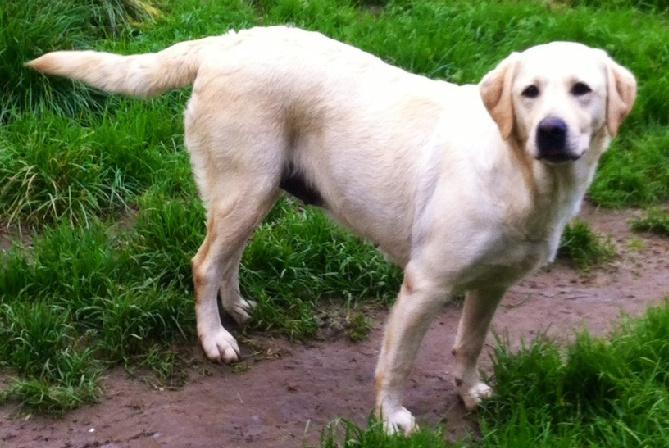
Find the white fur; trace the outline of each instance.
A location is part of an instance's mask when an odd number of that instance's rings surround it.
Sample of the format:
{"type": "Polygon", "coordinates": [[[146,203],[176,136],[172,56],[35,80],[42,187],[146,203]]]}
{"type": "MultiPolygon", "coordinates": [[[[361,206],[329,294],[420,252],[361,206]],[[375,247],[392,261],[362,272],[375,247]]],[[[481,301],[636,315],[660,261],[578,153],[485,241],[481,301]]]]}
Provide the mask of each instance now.
{"type": "Polygon", "coordinates": [[[405,279],[387,325],[376,373],[376,409],[389,431],[411,432],[416,422],[402,405],[403,387],[426,329],[444,302],[458,292],[468,292],[454,348],[457,387],[468,409],[492,393],[480,380],[476,363],[495,308],[505,290],[520,277],[553,259],[563,227],[578,210],[599,159],[635,99],[635,78],[601,51],[570,43],[552,43],[511,55],[485,77],[480,85],[459,86],[407,73],[357,49],[312,32],[283,27],[258,28],[180,44],[155,54],[125,57],[93,52],[65,52],[48,54],[29,64],[37,70],[79,79],[109,91],[146,96],[193,82],[193,93],[185,113],[186,143],[191,155],[194,176],[207,210],[207,238],[193,260],[198,333],[207,357],[227,362],[238,360],[238,343],[221,325],[215,299],[220,289],[224,308],[239,321],[246,320],[253,306],[238,295],[238,263],[247,239],[277,199],[282,171],[289,165],[323,196],[326,211],[337,221],[373,243],[404,270],[405,279]],[[569,126],[568,144],[579,160],[557,165],[536,160],[535,135],[537,123],[548,115],[562,118],[569,126]],[[593,93],[577,98],[569,92],[575,81],[588,82],[593,93]],[[543,93],[532,101],[520,95],[528,83],[536,83],[543,93]]]}

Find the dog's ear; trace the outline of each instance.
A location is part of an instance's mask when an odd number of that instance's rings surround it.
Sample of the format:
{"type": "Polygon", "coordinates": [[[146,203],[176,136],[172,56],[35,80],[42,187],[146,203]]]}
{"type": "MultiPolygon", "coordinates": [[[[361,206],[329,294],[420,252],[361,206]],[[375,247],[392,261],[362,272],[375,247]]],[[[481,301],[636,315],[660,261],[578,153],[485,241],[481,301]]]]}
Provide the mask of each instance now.
{"type": "Polygon", "coordinates": [[[631,72],[624,67],[618,64],[610,57],[606,55],[607,87],[607,128],[612,138],[616,136],[620,125],[631,111],[636,97],[637,85],[635,78],[631,72]]]}
{"type": "Polygon", "coordinates": [[[507,139],[512,133],[514,121],[514,114],[511,90],[514,74],[518,59],[518,53],[513,53],[498,64],[496,68],[484,76],[479,85],[480,94],[484,104],[491,116],[498,126],[503,138],[507,139]]]}

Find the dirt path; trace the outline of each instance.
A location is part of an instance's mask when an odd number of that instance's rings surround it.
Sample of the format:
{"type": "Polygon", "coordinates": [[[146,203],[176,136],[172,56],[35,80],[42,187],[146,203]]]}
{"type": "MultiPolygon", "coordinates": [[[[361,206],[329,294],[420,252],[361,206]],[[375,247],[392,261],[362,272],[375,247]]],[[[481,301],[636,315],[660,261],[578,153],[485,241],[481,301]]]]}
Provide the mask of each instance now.
{"type": "MultiPolygon", "coordinates": [[[[176,391],[157,390],[142,382],[130,379],[121,369],[111,371],[104,383],[106,395],[100,404],[83,408],[56,420],[42,417],[13,418],[11,409],[0,409],[0,447],[115,448],[130,447],[300,447],[305,442],[316,446],[322,426],[336,417],[348,418],[362,424],[366,421],[373,403],[372,375],[380,341],[383,312],[374,321],[374,330],[367,341],[357,344],[342,341],[315,343],[308,346],[291,345],[281,341],[263,341],[265,345],[281,351],[282,357],[252,363],[247,372],[235,373],[231,367],[206,365],[209,375],[191,372],[188,384],[176,391]]],[[[612,266],[583,275],[560,263],[527,279],[513,288],[503,301],[493,323],[494,332],[508,336],[513,346],[544,332],[560,341],[570,339],[574,329],[586,326],[595,334],[604,334],[612,328],[621,312],[637,315],[669,293],[669,242],[656,238],[629,234],[627,223],[631,212],[598,212],[588,208],[583,215],[595,229],[613,236],[622,256],[612,266]]],[[[452,384],[450,351],[459,314],[457,305],[449,305],[433,325],[424,342],[408,387],[406,403],[423,423],[445,423],[453,438],[472,425],[475,416],[467,416],[457,398],[452,384]]]]}

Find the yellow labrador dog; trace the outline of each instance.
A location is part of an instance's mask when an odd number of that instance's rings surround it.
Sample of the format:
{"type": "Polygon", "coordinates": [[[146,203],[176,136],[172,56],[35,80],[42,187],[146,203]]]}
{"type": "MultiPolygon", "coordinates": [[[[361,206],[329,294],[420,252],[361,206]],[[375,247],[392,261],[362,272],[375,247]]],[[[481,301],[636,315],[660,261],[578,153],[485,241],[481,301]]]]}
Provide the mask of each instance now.
{"type": "Polygon", "coordinates": [[[236,361],[239,355],[238,343],[222,326],[216,302],[219,291],[224,309],[240,322],[247,320],[254,304],[240,296],[238,286],[239,260],[248,238],[284,190],[327,211],[333,219],[374,244],[404,270],[404,281],[388,321],[376,373],[376,410],[390,432],[410,432],[415,426],[414,416],[402,405],[403,387],[426,329],[443,304],[457,293],[467,292],[453,352],[457,362],[455,380],[462,400],[469,409],[492,392],[480,379],[476,363],[494,311],[505,290],[522,276],[554,259],[564,225],[577,213],[599,159],[634,103],[637,88],[633,75],[600,50],[564,41],[538,46],[508,56],[477,85],[460,86],[411,74],[364,52],[315,33],[287,27],[267,27],[180,43],[157,53],[126,56],[88,51],[66,51],[47,54],[27,64],[40,72],[69,77],[110,92],[145,97],[192,84],[194,89],[185,112],[185,137],[199,191],[207,210],[207,237],[193,260],[198,335],[206,355],[213,360],[236,361]]]}

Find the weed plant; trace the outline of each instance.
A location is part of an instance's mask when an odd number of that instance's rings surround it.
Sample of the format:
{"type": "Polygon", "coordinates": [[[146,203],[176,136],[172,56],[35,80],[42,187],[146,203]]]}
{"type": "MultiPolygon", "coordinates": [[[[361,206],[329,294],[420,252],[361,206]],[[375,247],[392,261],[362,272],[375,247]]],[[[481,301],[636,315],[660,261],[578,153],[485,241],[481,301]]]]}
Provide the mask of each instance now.
{"type": "Polygon", "coordinates": [[[666,211],[659,208],[652,208],[646,211],[645,216],[632,221],[631,226],[632,230],[639,232],[655,233],[662,236],[669,237],[669,212],[666,211]]]}
{"type": "Polygon", "coordinates": [[[567,259],[580,269],[585,270],[601,265],[613,259],[616,255],[616,251],[615,246],[610,239],[595,232],[582,220],[576,219],[565,228],[558,252],[559,256],[567,259]]]}

